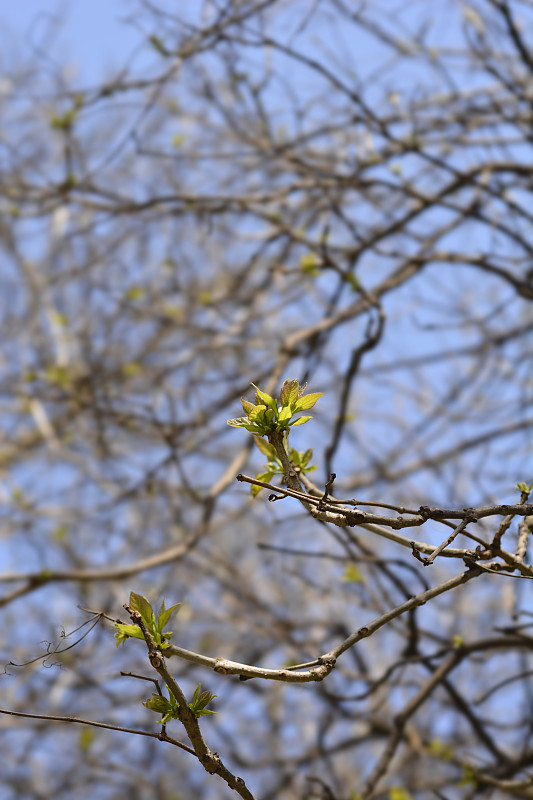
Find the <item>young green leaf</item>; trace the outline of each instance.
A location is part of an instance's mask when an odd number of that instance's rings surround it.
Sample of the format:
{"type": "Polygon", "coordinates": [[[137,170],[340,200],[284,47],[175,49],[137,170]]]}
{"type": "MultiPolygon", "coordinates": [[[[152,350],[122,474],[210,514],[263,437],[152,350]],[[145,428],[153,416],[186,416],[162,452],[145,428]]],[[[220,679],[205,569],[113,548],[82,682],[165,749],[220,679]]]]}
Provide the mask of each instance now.
{"type": "Polygon", "coordinates": [[[307,466],[313,455],[313,449],[308,449],[301,455],[300,464],[302,468],[307,466]]]}
{"type": "Polygon", "coordinates": [[[356,564],[351,562],[346,565],[344,576],[340,579],[344,582],[353,583],[360,583],[363,579],[360,571],[356,564]]]}
{"type": "Polygon", "coordinates": [[[143,701],[143,706],[157,713],[166,713],[170,704],[168,699],[160,695],[153,693],[150,699],[144,702],[143,701]]]}
{"type": "Polygon", "coordinates": [[[394,787],[389,790],[389,800],[413,800],[412,796],[406,789],[398,787],[394,787]]]}
{"type": "Polygon", "coordinates": [[[201,688],[201,684],[199,684],[196,689],[193,696],[192,702],[187,705],[189,706],[196,718],[216,713],[216,712],[204,708],[217,696],[206,690],[200,693],[201,688]]]}
{"type": "Polygon", "coordinates": [[[226,420],[227,424],[231,426],[238,427],[245,427],[247,426],[249,422],[248,417],[237,417],[239,418],[235,418],[226,420]]]}
{"type": "Polygon", "coordinates": [[[241,403],[244,411],[246,415],[250,415],[249,414],[253,409],[255,407],[254,404],[248,401],[243,398],[241,398],[241,403]]]}
{"type": "Polygon", "coordinates": [[[286,380],[283,385],[280,394],[281,403],[283,407],[292,406],[297,401],[299,392],[299,383],[297,379],[286,380]]]}
{"type": "Polygon", "coordinates": [[[322,391],[317,393],[315,393],[304,395],[298,398],[294,406],[294,413],[297,413],[299,411],[308,410],[312,408],[318,400],[323,395],[322,391]]]}
{"type": "Polygon", "coordinates": [[[144,637],[140,628],[136,625],[128,625],[117,622],[115,624],[116,630],[115,635],[117,648],[121,644],[123,645],[128,638],[136,638],[144,640],[144,637]]]}
{"type": "Polygon", "coordinates": [[[269,443],[262,439],[256,439],[255,442],[258,448],[270,461],[276,458],[276,451],[274,447],[269,443]]]}
{"type": "Polygon", "coordinates": [[[267,406],[263,404],[258,404],[260,405],[255,405],[248,415],[250,421],[254,422],[258,422],[264,419],[267,410],[267,406]]]}
{"type": "MultiPolygon", "coordinates": [[[[259,473],[261,474],[256,475],[256,479],[261,481],[265,483],[270,483],[273,477],[274,473],[272,472],[259,473]]],[[[264,487],[256,485],[251,485],[251,491],[252,497],[256,497],[258,494],[264,487]]]]}
{"type": "Polygon", "coordinates": [[[238,418],[227,420],[227,424],[234,427],[244,427],[246,430],[255,435],[266,435],[266,432],[263,427],[252,422],[246,417],[238,418]]]}
{"type": "Polygon", "coordinates": [[[256,389],[257,397],[259,398],[257,402],[259,403],[262,402],[266,405],[270,407],[274,411],[276,411],[277,407],[275,400],[269,395],[261,390],[256,386],[252,383],[251,385],[256,389]]]}
{"type": "Polygon", "coordinates": [[[157,627],[158,631],[162,634],[171,616],[174,612],[182,603],[178,603],[172,606],[168,609],[165,608],[165,603],[163,599],[158,615],[157,623],[157,627]]]}
{"type": "Polygon", "coordinates": [[[282,407],[282,408],[278,415],[278,423],[284,423],[289,421],[293,413],[290,406],[282,407]]]}
{"type": "Polygon", "coordinates": [[[145,597],[134,592],[130,592],[130,597],[129,604],[131,608],[139,612],[144,622],[148,627],[154,624],[154,614],[151,605],[145,597]]]}
{"type": "Polygon", "coordinates": [[[305,416],[299,418],[294,421],[289,423],[290,426],[300,425],[305,423],[311,419],[312,419],[312,416],[305,416]]]}
{"type": "Polygon", "coordinates": [[[142,703],[145,707],[157,713],[163,714],[162,720],[159,720],[159,724],[165,724],[171,720],[169,719],[177,719],[179,715],[179,705],[170,691],[167,686],[170,698],[169,700],[159,694],[152,694],[152,698],[142,703]]]}
{"type": "Polygon", "coordinates": [[[463,775],[457,786],[461,787],[468,786],[472,786],[477,789],[478,782],[474,770],[470,767],[466,765],[463,768],[463,775]]]}
{"type": "Polygon", "coordinates": [[[168,54],[161,39],[154,35],[148,36],[148,40],[154,49],[162,55],[165,56],[168,54]]]}

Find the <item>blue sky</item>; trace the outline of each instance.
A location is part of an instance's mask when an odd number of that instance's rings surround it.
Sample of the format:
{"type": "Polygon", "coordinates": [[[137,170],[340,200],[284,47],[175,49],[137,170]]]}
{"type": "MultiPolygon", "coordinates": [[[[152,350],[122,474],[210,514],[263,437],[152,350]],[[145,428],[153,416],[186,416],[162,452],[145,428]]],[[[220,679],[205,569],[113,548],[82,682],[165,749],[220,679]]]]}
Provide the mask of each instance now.
{"type": "Polygon", "coordinates": [[[78,0],[24,0],[22,2],[6,4],[0,12],[0,21],[3,33],[2,40],[14,48],[19,58],[23,58],[34,49],[46,43],[48,54],[56,63],[68,63],[76,67],[80,80],[95,80],[110,67],[124,64],[124,58],[139,44],[140,36],[133,26],[124,24],[124,20],[137,4],[120,0],[93,0],[86,2],[78,0]],[[55,34],[50,37],[54,22],[58,23],[55,34]]]}

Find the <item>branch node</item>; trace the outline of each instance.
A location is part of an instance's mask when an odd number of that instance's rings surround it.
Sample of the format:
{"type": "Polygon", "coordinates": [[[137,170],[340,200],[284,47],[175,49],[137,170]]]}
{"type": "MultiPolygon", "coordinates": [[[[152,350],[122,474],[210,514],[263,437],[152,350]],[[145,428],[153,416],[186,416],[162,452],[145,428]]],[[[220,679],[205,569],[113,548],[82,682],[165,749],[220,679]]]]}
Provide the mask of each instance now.
{"type": "Polygon", "coordinates": [[[412,554],[417,560],[425,565],[427,565],[425,562],[425,557],[421,556],[420,552],[417,547],[415,541],[411,540],[410,543],[409,543],[412,549],[412,554]]]}
{"type": "Polygon", "coordinates": [[[156,650],[149,653],[149,659],[151,664],[156,670],[161,667],[163,663],[163,659],[162,654],[156,650]]]}

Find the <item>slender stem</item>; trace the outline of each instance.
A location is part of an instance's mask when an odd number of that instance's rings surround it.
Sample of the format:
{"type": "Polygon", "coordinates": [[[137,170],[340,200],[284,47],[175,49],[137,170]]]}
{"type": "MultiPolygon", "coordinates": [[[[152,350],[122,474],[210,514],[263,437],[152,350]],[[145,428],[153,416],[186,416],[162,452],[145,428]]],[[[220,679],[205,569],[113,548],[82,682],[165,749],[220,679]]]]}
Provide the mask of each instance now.
{"type": "Polygon", "coordinates": [[[89,726],[154,738],[161,741],[165,741],[178,747],[195,756],[194,750],[188,746],[166,735],[160,733],[138,730],[110,724],[69,716],[65,716],[29,713],[4,709],[0,709],[1,714],[24,718],[80,724],[89,726]]]}
{"type": "Polygon", "coordinates": [[[133,622],[140,627],[148,647],[150,663],[165,682],[178,704],[178,717],[185,729],[193,747],[194,753],[206,771],[210,774],[217,774],[227,783],[229,787],[245,800],[256,800],[245,784],[243,779],[232,774],[224,765],[218,754],[211,751],[205,741],[201,732],[198,720],[188,704],[185,696],[175,678],[168,670],[162,651],[157,648],[154,640],[143,620],[140,612],[125,606],[133,622]]]}

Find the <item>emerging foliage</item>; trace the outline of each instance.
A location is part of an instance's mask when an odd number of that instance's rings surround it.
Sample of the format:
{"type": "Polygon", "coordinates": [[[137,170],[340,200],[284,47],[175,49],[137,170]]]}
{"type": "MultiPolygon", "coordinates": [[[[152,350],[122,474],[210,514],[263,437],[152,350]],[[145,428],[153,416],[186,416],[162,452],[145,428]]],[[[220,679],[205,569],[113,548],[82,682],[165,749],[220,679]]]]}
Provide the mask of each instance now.
{"type": "MultiPolygon", "coordinates": [[[[151,697],[142,704],[150,710],[163,716],[158,722],[163,725],[167,723],[172,719],[179,719],[179,704],[167,684],[166,688],[169,695],[169,699],[160,694],[152,693],[151,697]]],[[[201,684],[198,684],[195,690],[192,701],[188,705],[196,718],[212,715],[216,712],[205,707],[217,696],[207,690],[201,691],[201,684]]]]}
{"type": "Polygon", "coordinates": [[[201,691],[201,684],[198,684],[195,690],[192,701],[188,705],[195,716],[197,718],[214,714],[216,712],[205,707],[218,695],[213,694],[207,690],[201,691]]]}
{"type": "Polygon", "coordinates": [[[4,723],[2,792],[18,797],[156,796],[355,800],[492,800],[533,795],[532,648],[531,349],[533,318],[531,131],[533,6],[530,0],[247,2],[132,0],[126,22],[138,45],[115,39],[117,67],[90,82],[49,53],[52,28],[3,49],[0,217],[2,342],[2,570],[4,723]],[[5,666],[29,658],[38,643],[81,606],[116,617],[134,585],[131,616],[113,628],[118,644],[137,637],[141,645],[112,649],[109,636],[85,635],[46,671],[5,666]],[[167,742],[115,733],[104,738],[90,722],[129,723],[138,712],[149,721],[178,719],[180,754],[167,742]],[[272,505],[249,504],[234,481],[253,440],[261,454],[256,471],[238,476],[255,488],[282,483],[272,505]],[[316,414],[312,441],[289,447],[292,426],[305,423],[317,398],[288,376],[303,375],[327,391],[327,413],[316,414]],[[145,599],[185,596],[192,612],[185,630],[170,639],[171,611],[145,599]],[[224,716],[201,742],[199,719],[212,708],[199,681],[224,697],[224,716]],[[230,436],[215,419],[229,417],[250,379],[256,383],[232,423],[254,437],[230,436]],[[109,678],[121,670],[132,677],[115,692],[109,678]],[[152,692],[153,715],[137,707],[152,692]],[[243,778],[228,775],[228,764],[242,765],[243,778]]]}
{"type": "MultiPolygon", "coordinates": [[[[172,632],[164,632],[165,628],[175,610],[182,604],[180,603],[176,604],[167,609],[163,600],[156,618],[149,602],[145,597],[134,592],[130,592],[130,597],[129,604],[132,609],[139,612],[146,627],[153,637],[156,647],[165,650],[169,645],[169,640],[172,636],[172,632]]],[[[144,640],[144,636],[140,627],[136,625],[125,624],[120,622],[115,622],[116,632],[115,634],[117,647],[125,642],[128,638],[135,638],[144,640]]]]}
{"type": "Polygon", "coordinates": [[[168,686],[166,686],[169,695],[168,699],[162,695],[154,693],[152,695],[149,699],[143,702],[143,706],[150,710],[162,715],[162,717],[158,722],[163,725],[167,724],[172,719],[178,719],[179,715],[179,703],[177,702],[168,686]]]}
{"type": "Polygon", "coordinates": [[[304,394],[305,386],[300,387],[297,379],[285,381],[281,389],[279,401],[252,384],[256,390],[255,403],[251,403],[243,398],[241,402],[246,416],[226,420],[228,424],[234,427],[243,427],[251,433],[258,436],[269,436],[276,432],[284,432],[294,425],[300,425],[310,420],[311,416],[292,418],[297,414],[312,408],[323,393],[304,394]]]}

